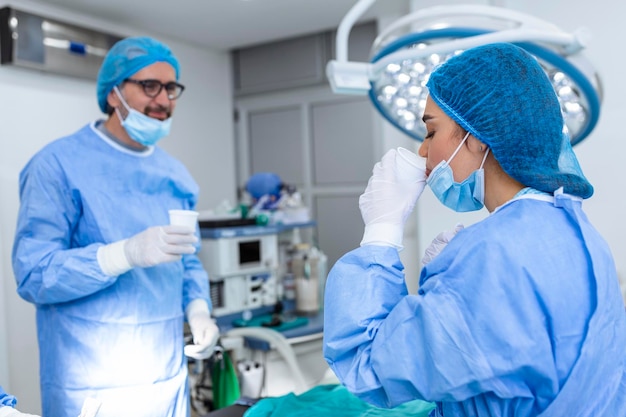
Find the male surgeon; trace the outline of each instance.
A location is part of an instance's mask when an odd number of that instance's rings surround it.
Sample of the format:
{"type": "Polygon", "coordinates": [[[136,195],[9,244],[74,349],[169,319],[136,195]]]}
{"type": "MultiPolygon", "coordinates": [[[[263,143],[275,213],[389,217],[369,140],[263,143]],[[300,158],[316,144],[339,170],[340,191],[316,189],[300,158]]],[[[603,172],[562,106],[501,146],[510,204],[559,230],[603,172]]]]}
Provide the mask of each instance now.
{"type": "Polygon", "coordinates": [[[20,208],[13,250],[13,266],[20,296],[36,306],[43,417],[77,417],[86,398],[95,398],[102,402],[97,417],[184,417],[189,415],[187,364],[183,351],[183,325],[187,319],[197,350],[211,352],[218,339],[218,329],[211,317],[207,274],[196,255],[199,244],[197,228],[169,225],[168,209],[194,209],[199,191],[196,183],[183,165],[158,146],[157,142],[168,135],[177,101],[185,88],[179,82],[180,64],[168,46],[150,37],[132,37],[117,42],[105,57],[97,77],[97,97],[99,108],[109,117],[85,125],[74,133],[50,143],[32,157],[19,175],[20,208]]]}

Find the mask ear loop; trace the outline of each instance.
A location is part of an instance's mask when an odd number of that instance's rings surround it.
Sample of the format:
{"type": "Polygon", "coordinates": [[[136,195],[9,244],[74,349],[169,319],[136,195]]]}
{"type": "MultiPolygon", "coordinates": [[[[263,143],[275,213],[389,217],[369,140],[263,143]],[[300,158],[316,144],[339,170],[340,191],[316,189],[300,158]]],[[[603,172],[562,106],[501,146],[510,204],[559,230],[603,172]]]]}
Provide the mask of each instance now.
{"type": "Polygon", "coordinates": [[[448,165],[450,162],[459,151],[467,139],[470,133],[469,131],[468,131],[461,142],[453,153],[447,161],[448,165]]]}
{"type": "MultiPolygon", "coordinates": [[[[114,86],[113,89],[117,95],[126,110],[127,114],[126,118],[127,117],[129,113],[130,115],[131,110],[130,106],[127,103],[122,95],[120,90],[119,90],[118,86],[114,86]]],[[[118,108],[116,106],[115,110],[117,114],[121,121],[125,120],[125,116],[123,118],[118,108]]]]}
{"type": "Polygon", "coordinates": [[[490,150],[490,148],[487,148],[484,155],[480,166],[479,169],[482,169],[483,167],[490,150]]]}

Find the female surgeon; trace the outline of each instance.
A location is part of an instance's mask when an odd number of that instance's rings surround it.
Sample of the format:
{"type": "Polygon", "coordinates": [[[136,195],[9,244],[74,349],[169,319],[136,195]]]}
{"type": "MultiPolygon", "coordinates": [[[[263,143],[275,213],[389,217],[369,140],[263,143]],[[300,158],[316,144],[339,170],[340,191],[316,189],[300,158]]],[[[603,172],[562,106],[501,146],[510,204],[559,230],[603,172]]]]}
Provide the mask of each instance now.
{"type": "Polygon", "coordinates": [[[343,256],[329,272],[325,298],[324,356],[342,383],[358,397],[381,407],[393,407],[416,398],[437,403],[430,416],[518,416],[626,416],[626,314],[610,249],[583,213],[582,200],[592,196],[593,188],[583,175],[565,132],[559,103],[552,87],[536,59],[513,44],[491,44],[464,51],[438,67],[428,80],[429,95],[423,119],[428,130],[418,154],[425,159],[425,172],[415,168],[414,181],[401,181],[407,170],[398,164],[397,151],[392,149],[377,163],[359,205],[366,229],[360,247],[343,256]],[[484,220],[462,229],[422,268],[418,294],[408,294],[398,250],[402,248],[402,227],[426,183],[444,205],[460,212],[487,208],[490,214],[484,220]]]}

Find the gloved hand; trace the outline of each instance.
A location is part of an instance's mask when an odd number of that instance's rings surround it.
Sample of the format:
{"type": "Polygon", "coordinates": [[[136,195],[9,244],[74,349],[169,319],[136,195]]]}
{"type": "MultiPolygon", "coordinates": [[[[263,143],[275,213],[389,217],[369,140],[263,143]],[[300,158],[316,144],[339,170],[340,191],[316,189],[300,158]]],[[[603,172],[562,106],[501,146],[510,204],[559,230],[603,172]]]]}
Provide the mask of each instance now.
{"type": "Polygon", "coordinates": [[[37,415],[23,413],[10,406],[0,406],[0,417],[40,417],[37,415]]]}
{"type": "Polygon", "coordinates": [[[99,248],[97,255],[98,263],[105,274],[113,276],[123,273],[135,267],[150,267],[163,263],[181,260],[183,254],[193,254],[196,250],[193,244],[198,241],[195,230],[189,227],[173,225],[151,227],[129,238],[99,248]]]}
{"type": "Polygon", "coordinates": [[[403,249],[402,242],[405,222],[412,211],[417,200],[425,188],[426,180],[424,159],[414,153],[402,148],[389,150],[375,166],[365,191],[359,198],[359,205],[365,228],[361,246],[371,244],[393,246],[399,250],[403,249]]]}
{"type": "Polygon", "coordinates": [[[219,329],[211,317],[206,301],[202,299],[195,299],[188,304],[186,311],[186,315],[193,338],[193,345],[186,345],[184,348],[185,355],[194,359],[202,360],[211,357],[219,338],[219,329]]]}
{"type": "Polygon", "coordinates": [[[193,244],[199,241],[195,235],[195,230],[187,227],[174,225],[169,225],[158,227],[151,227],[127,240],[124,247],[124,251],[130,265],[134,267],[150,267],[163,263],[177,261],[181,259],[183,254],[193,254],[195,251],[193,244]]]}
{"type": "Polygon", "coordinates": [[[422,265],[424,266],[431,262],[444,248],[452,239],[458,232],[464,228],[463,224],[458,223],[453,230],[449,231],[444,231],[438,234],[426,250],[423,258],[422,259],[422,265]]]}

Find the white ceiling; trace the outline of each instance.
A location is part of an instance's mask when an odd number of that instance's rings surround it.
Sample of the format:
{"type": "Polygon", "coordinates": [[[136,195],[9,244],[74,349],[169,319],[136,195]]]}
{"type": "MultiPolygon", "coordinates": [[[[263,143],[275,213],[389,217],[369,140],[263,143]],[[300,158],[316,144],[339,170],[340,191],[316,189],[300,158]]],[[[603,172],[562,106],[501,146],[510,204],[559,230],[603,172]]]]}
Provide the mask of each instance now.
{"type": "MultiPolygon", "coordinates": [[[[112,21],[120,25],[164,35],[176,39],[216,49],[230,49],[331,29],[336,29],[343,17],[357,1],[355,0],[40,0],[38,1],[77,13],[112,21]]],[[[367,12],[361,21],[383,12],[389,13],[406,11],[410,0],[379,0],[367,12]]]]}

